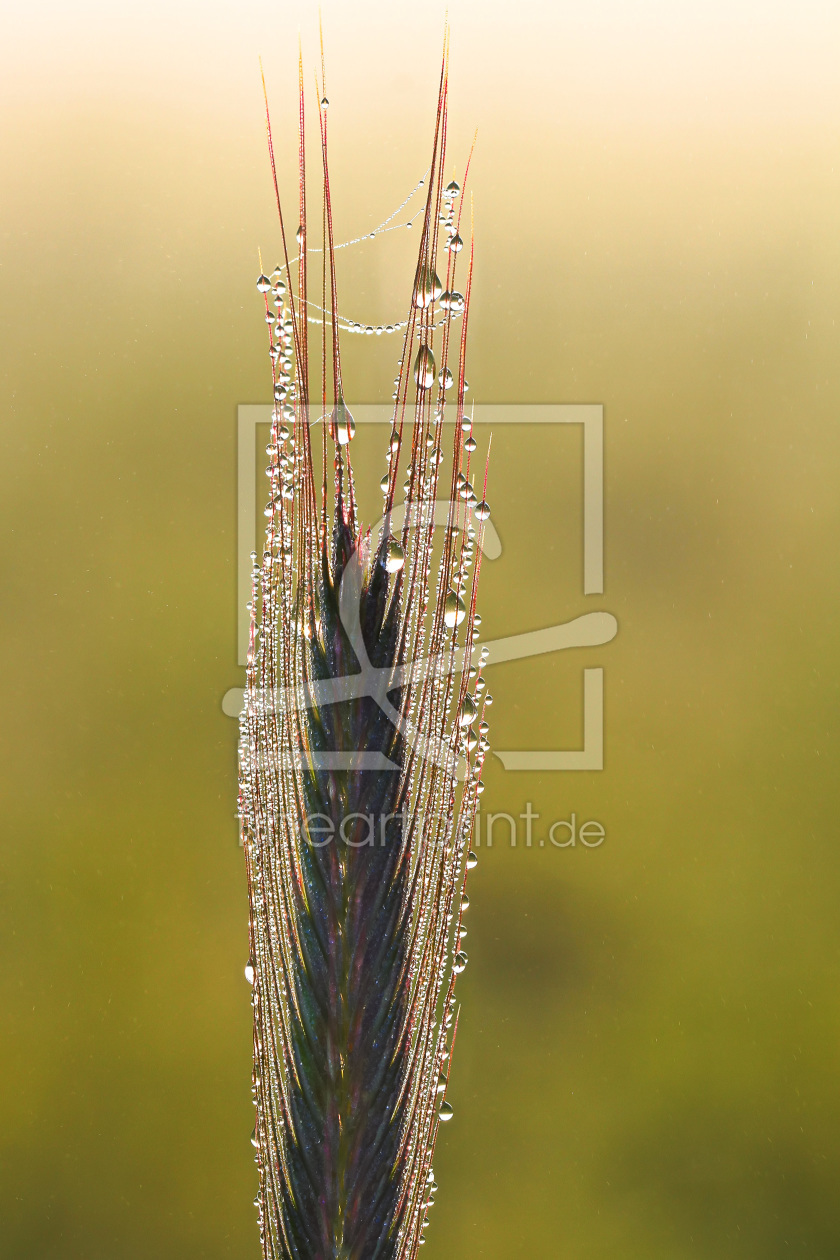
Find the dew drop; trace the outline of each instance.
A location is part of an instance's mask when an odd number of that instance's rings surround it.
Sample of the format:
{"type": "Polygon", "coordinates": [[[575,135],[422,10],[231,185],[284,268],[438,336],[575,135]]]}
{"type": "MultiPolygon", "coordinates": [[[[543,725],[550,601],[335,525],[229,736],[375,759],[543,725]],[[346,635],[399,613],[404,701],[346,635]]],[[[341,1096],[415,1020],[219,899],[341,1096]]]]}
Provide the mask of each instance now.
{"type": "Polygon", "coordinates": [[[261,274],[258,279],[257,284],[257,288],[260,293],[267,293],[271,287],[271,283],[268,277],[263,274],[261,274]]]}
{"type": "Polygon", "coordinates": [[[435,362],[433,352],[427,345],[423,344],[419,348],[415,359],[414,370],[414,379],[419,388],[428,390],[434,382],[435,376],[435,362]]]}
{"type": "Polygon", "coordinates": [[[414,295],[414,306],[423,309],[429,306],[441,296],[442,290],[441,282],[437,274],[431,268],[427,268],[421,274],[414,295]]]}
{"type": "Polygon", "coordinates": [[[444,1093],[448,1084],[446,1076],[442,1073],[440,1073],[438,1079],[436,1090],[437,1093],[444,1093]]]}
{"type": "Polygon", "coordinates": [[[477,715],[477,711],[475,703],[471,696],[467,695],[465,698],[458,716],[458,724],[461,726],[469,726],[474,720],[477,715]]]}
{"type": "MultiPolygon", "coordinates": [[[[474,851],[471,850],[468,854],[466,861],[466,868],[469,870],[474,869],[478,862],[477,856],[474,851]]],[[[461,934],[465,936],[465,933],[461,934]]]]}
{"type": "Polygon", "coordinates": [[[477,444],[474,438],[470,437],[464,442],[464,449],[470,453],[474,452],[477,448],[477,444]]]}
{"type": "Polygon", "coordinates": [[[253,959],[250,958],[244,969],[245,978],[249,985],[253,985],[255,982],[255,964],[253,959]]]}
{"type": "Polygon", "coordinates": [[[325,95],[321,100],[320,104],[322,109],[326,110],[329,106],[329,100],[325,95]]]}
{"type": "Polygon", "coordinates": [[[474,510],[476,517],[481,521],[488,519],[490,515],[490,508],[486,501],[482,501],[478,503],[474,510]]]}
{"type": "Polygon", "coordinates": [[[305,236],[304,228],[301,224],[296,231],[296,240],[298,245],[302,246],[305,236]]]}
{"type": "Polygon", "coordinates": [[[454,590],[450,589],[446,596],[444,604],[444,624],[450,629],[455,627],[463,621],[466,614],[464,602],[454,590]]]}
{"type": "Polygon", "coordinates": [[[252,1146],[258,1149],[260,1145],[256,1135],[256,1129],[254,1128],[251,1134],[250,1139],[252,1146]]]}
{"type": "Polygon", "coordinates": [[[440,294],[439,304],[442,309],[449,309],[451,301],[452,295],[447,289],[440,294]]]}
{"type": "Polygon", "coordinates": [[[391,539],[388,544],[384,560],[384,566],[389,573],[395,573],[403,568],[405,561],[404,551],[400,543],[395,539],[391,539]]]}
{"type": "Polygon", "coordinates": [[[331,428],[335,439],[339,445],[347,445],[355,435],[355,422],[349,410],[341,399],[336,404],[331,417],[331,428]]]}
{"type": "Polygon", "coordinates": [[[449,368],[445,368],[439,373],[438,380],[439,385],[442,389],[447,390],[453,385],[453,377],[449,368]]]}
{"type": "Polygon", "coordinates": [[[457,253],[463,248],[463,240],[457,232],[451,239],[448,246],[452,252],[457,253]]]}
{"type": "Polygon", "coordinates": [[[453,969],[456,974],[463,972],[467,964],[468,958],[464,951],[459,951],[456,955],[454,960],[453,969]]]}
{"type": "Polygon", "coordinates": [[[465,911],[469,908],[470,902],[468,895],[465,894],[462,898],[461,903],[461,912],[465,911]]]}
{"type": "Polygon", "coordinates": [[[451,199],[455,198],[460,192],[460,186],[454,179],[444,188],[444,193],[451,199]]]}
{"type": "Polygon", "coordinates": [[[459,312],[463,310],[465,305],[464,295],[457,291],[452,291],[450,295],[450,309],[454,312],[459,312]]]}
{"type": "Polygon", "coordinates": [[[444,1101],[439,1110],[439,1118],[441,1122],[446,1122],[450,1120],[454,1114],[452,1106],[448,1103],[444,1101]]]}
{"type": "Polygon", "coordinates": [[[380,487],[383,493],[387,493],[389,485],[389,474],[385,474],[382,478],[380,482],[380,487]]]}

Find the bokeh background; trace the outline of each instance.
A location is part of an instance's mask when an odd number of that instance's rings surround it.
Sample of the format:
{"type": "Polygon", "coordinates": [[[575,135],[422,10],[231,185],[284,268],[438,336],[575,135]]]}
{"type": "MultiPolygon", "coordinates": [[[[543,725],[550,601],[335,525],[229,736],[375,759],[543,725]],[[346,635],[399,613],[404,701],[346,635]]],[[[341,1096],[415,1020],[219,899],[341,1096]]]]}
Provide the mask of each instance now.
{"type": "MultiPolygon", "coordinates": [[[[481,611],[490,636],[538,628],[598,606],[617,614],[620,634],[608,647],[496,667],[492,737],[500,748],[579,745],[583,665],[606,669],[605,771],[531,776],[488,769],[485,809],[539,812],[534,834],[571,813],[603,822],[607,840],[596,850],[493,846],[471,877],[470,949],[452,1090],[456,1119],[441,1135],[427,1259],[526,1256],[635,1260],[835,1260],[840,1253],[840,1012],[838,1008],[838,342],[840,93],[837,8],[826,3],[451,3],[451,161],[460,175],[475,127],[476,287],[468,377],[478,402],[603,402],[606,411],[606,593],[584,599],[580,579],[580,438],[574,431],[496,433],[489,495],[505,553],[485,570],[481,611]]],[[[266,64],[284,196],[292,196],[297,32],[311,78],[318,54],[316,5],[155,0],[139,5],[6,4],[0,36],[2,210],[0,543],[3,677],[0,1125],[2,1260],[256,1260],[244,868],[234,820],[236,732],[220,697],[244,678],[235,660],[235,408],[270,393],[256,255],[279,250],[264,143],[258,57],[266,64]]],[[[341,237],[368,230],[400,202],[427,166],[444,7],[323,0],[336,212],[341,237]]],[[[412,240],[407,233],[345,251],[340,278],[348,314],[380,324],[400,317],[407,303],[412,240]]],[[[387,400],[398,348],[385,338],[348,338],[345,376],[353,399],[387,400]]]]}

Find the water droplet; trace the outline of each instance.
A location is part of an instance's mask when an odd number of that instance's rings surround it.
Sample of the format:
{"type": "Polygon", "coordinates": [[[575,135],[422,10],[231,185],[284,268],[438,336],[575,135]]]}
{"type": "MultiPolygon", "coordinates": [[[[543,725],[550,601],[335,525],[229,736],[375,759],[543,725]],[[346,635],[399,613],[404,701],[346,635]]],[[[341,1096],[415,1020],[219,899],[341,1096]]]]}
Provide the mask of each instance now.
{"type": "Polygon", "coordinates": [[[448,1103],[444,1101],[439,1110],[439,1118],[441,1122],[446,1122],[450,1120],[454,1113],[452,1106],[448,1103]]]}
{"type": "Polygon", "coordinates": [[[271,287],[271,283],[268,277],[263,274],[261,274],[258,279],[257,284],[257,288],[260,293],[267,293],[271,287]]]}
{"type": "Polygon", "coordinates": [[[253,985],[255,981],[255,964],[253,959],[250,958],[244,969],[244,972],[246,980],[250,985],[253,985]]]}
{"type": "Polygon", "coordinates": [[[470,902],[468,895],[464,894],[461,901],[461,908],[462,912],[467,910],[469,908],[470,902]]]}
{"type": "Polygon", "coordinates": [[[419,388],[424,389],[430,388],[434,382],[435,376],[435,362],[433,352],[426,344],[419,346],[414,366],[414,379],[419,388]]]}
{"type": "Polygon", "coordinates": [[[476,517],[481,521],[488,519],[490,515],[490,508],[486,501],[482,501],[478,503],[474,510],[476,517]]]}
{"type": "Polygon", "coordinates": [[[441,1093],[445,1092],[447,1085],[447,1077],[442,1073],[440,1073],[438,1079],[436,1090],[437,1093],[441,1093]]]}
{"type": "Polygon", "coordinates": [[[482,721],[479,725],[479,732],[481,736],[486,736],[489,731],[489,725],[486,721],[482,721]]]}
{"type": "Polygon", "coordinates": [[[305,232],[303,226],[304,225],[300,225],[296,232],[296,240],[298,245],[302,247],[305,237],[305,232]]]}
{"type": "Polygon", "coordinates": [[[479,779],[476,784],[475,788],[477,796],[483,793],[485,789],[485,785],[483,780],[479,779]]]}
{"type": "Polygon", "coordinates": [[[382,478],[380,482],[380,487],[383,493],[387,493],[389,485],[389,474],[385,474],[382,478]]]}
{"type": "Polygon", "coordinates": [[[331,432],[339,445],[347,445],[355,435],[355,422],[349,410],[341,399],[336,404],[331,417],[331,432]]]}
{"type": "MultiPolygon", "coordinates": [[[[474,869],[478,862],[477,856],[474,851],[471,850],[468,854],[466,861],[466,868],[469,870],[474,869]]],[[[465,933],[461,934],[465,936],[465,933]]]]}
{"type": "Polygon", "coordinates": [[[445,368],[439,373],[438,380],[439,386],[445,390],[448,390],[453,385],[453,377],[449,368],[445,368]]]}
{"type": "Polygon", "coordinates": [[[464,295],[457,291],[452,291],[450,295],[450,309],[454,312],[459,312],[463,310],[465,305],[464,295]]]}
{"type": "Polygon", "coordinates": [[[329,100],[325,95],[321,100],[320,104],[322,109],[326,110],[329,106],[329,100]]]}
{"type": "Polygon", "coordinates": [[[477,443],[474,438],[470,437],[464,442],[464,449],[470,453],[474,452],[477,448],[477,443]]]}
{"type": "Polygon", "coordinates": [[[472,428],[472,421],[467,415],[462,415],[460,422],[460,427],[463,432],[470,432],[472,428]]]}
{"type": "Polygon", "coordinates": [[[474,720],[477,715],[477,711],[475,703],[471,696],[467,695],[465,698],[458,716],[458,724],[461,726],[469,726],[474,720]]]}
{"type": "Polygon", "coordinates": [[[485,705],[492,705],[493,701],[493,697],[491,693],[487,693],[485,700],[485,705]]]}
{"type": "Polygon", "coordinates": [[[450,589],[446,596],[444,604],[444,624],[450,629],[455,627],[463,621],[466,614],[466,610],[463,601],[460,597],[454,590],[450,589]]]}
{"type": "Polygon", "coordinates": [[[430,267],[421,272],[414,295],[414,305],[422,309],[429,306],[441,296],[442,290],[441,282],[437,274],[430,267]]]}
{"type": "Polygon", "coordinates": [[[259,1142],[256,1135],[256,1130],[255,1127],[252,1131],[250,1138],[251,1143],[255,1148],[259,1148],[259,1142]]]}
{"type": "Polygon", "coordinates": [[[395,573],[403,568],[405,561],[404,551],[400,543],[395,539],[390,539],[385,555],[384,566],[389,573],[395,573]]]}
{"type": "Polygon", "coordinates": [[[442,292],[439,300],[439,304],[442,309],[449,309],[452,295],[448,290],[442,292]]]}
{"type": "Polygon", "coordinates": [[[453,968],[456,974],[460,974],[465,968],[468,961],[468,957],[465,952],[459,951],[455,957],[453,968]]]}
{"type": "Polygon", "coordinates": [[[457,232],[449,242],[448,247],[452,252],[459,253],[463,246],[463,240],[457,232]]]}

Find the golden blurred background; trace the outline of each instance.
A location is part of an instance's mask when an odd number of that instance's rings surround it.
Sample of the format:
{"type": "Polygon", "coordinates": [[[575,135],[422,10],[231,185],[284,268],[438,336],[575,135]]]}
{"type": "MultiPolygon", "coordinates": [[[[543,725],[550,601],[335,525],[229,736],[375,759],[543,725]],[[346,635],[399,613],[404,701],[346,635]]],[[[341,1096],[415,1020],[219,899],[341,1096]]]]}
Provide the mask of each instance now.
{"type": "MultiPolygon", "coordinates": [[[[619,636],[608,646],[495,667],[492,740],[501,748],[580,746],[582,667],[605,668],[606,758],[603,773],[516,774],[489,768],[484,810],[540,813],[535,835],[570,814],[602,821],[607,838],[597,850],[493,846],[472,874],[469,955],[451,1097],[457,1116],[440,1138],[427,1258],[835,1260],[840,1253],[840,1013],[838,1009],[838,598],[840,95],[837,10],[824,3],[505,5],[452,0],[450,160],[459,176],[477,126],[473,176],[477,260],[468,376],[478,402],[603,402],[606,438],[606,577],[604,597],[580,594],[580,433],[507,429],[494,433],[489,497],[505,551],[483,570],[482,629],[491,637],[535,629],[602,607],[618,616],[619,636]]],[[[317,5],[150,3],[137,6],[7,6],[0,20],[2,199],[2,651],[4,660],[0,1157],[2,1260],[256,1260],[245,879],[235,819],[236,731],[220,697],[244,678],[236,662],[236,404],[268,401],[270,379],[257,277],[257,248],[273,262],[279,249],[264,141],[258,56],[265,61],[284,196],[293,196],[297,32],[311,79],[318,57],[317,5]]],[[[324,0],[335,212],[341,238],[364,233],[398,205],[427,166],[445,9],[324,0]]],[[[344,251],[339,280],[347,314],[376,323],[403,318],[417,239],[407,232],[344,251]]],[[[394,338],[351,338],[344,349],[348,398],[387,401],[398,351],[394,338]]]]}

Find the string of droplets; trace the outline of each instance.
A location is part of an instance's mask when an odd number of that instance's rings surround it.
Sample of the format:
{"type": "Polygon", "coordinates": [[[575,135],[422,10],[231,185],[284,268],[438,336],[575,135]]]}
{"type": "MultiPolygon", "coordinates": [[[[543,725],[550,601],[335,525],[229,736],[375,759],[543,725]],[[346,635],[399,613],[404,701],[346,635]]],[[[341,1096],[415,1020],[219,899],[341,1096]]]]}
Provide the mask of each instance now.
{"type": "MultiPolygon", "coordinates": [[[[346,248],[400,227],[410,227],[423,212],[422,206],[406,223],[395,224],[391,222],[425,184],[428,170],[400,205],[376,229],[335,246],[335,250],[346,248]]],[[[343,331],[364,335],[390,335],[408,328],[408,320],[396,321],[383,325],[374,325],[339,315],[337,319],[337,327],[343,331]]],[[[438,290],[436,299],[441,310],[452,312],[453,318],[461,317],[464,309],[464,295],[456,290],[451,292],[438,290]]],[[[280,285],[284,294],[286,264],[278,264],[270,276],[261,274],[257,282],[258,291],[264,294],[280,285]]],[[[307,323],[332,327],[332,316],[319,304],[308,298],[307,323]],[[317,311],[323,318],[313,315],[309,311],[317,311]]],[[[442,248],[458,253],[463,245],[462,238],[456,233],[450,213],[440,215],[440,220],[447,229],[449,238],[442,248]]],[[[443,192],[450,208],[461,189],[454,179],[443,192]]],[[[320,248],[307,246],[306,253],[323,253],[320,248]]],[[[446,321],[445,315],[430,331],[442,328],[446,321]]],[[[299,260],[299,255],[289,261],[289,267],[299,260]]],[[[302,244],[302,234],[299,229],[296,238],[302,244]]]]}

